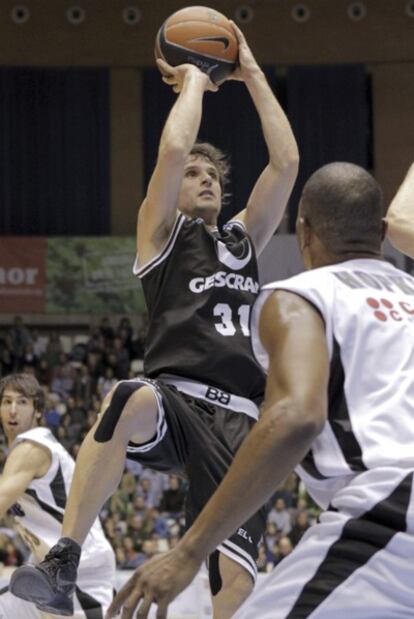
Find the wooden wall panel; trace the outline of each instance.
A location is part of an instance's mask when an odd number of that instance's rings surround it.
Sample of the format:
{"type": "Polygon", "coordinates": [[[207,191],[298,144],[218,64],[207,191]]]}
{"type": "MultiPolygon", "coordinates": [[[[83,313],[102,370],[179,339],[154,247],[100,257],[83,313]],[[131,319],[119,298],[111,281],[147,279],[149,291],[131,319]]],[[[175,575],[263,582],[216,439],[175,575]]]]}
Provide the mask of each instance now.
{"type": "MultiPolygon", "coordinates": [[[[148,66],[153,64],[153,45],[157,30],[166,17],[176,9],[195,3],[175,0],[3,0],[0,4],[0,65],[67,65],[148,66]],[[135,26],[127,25],[122,19],[122,9],[133,4],[141,11],[141,20],[135,26]],[[17,5],[25,5],[32,15],[25,24],[14,24],[10,17],[11,9],[17,5]],[[72,6],[79,6],[85,9],[86,19],[78,25],[71,25],[66,18],[66,10],[72,6]]],[[[240,7],[247,6],[254,10],[253,19],[242,26],[260,62],[283,64],[347,62],[380,62],[414,60],[414,18],[408,17],[405,11],[407,0],[364,0],[367,10],[366,17],[360,21],[353,21],[346,15],[351,0],[239,0],[208,0],[209,5],[235,18],[240,7]],[[304,23],[297,23],[292,18],[291,13],[296,4],[306,4],[310,11],[310,19],[304,23]]]]}
{"type": "Polygon", "coordinates": [[[141,73],[133,69],[111,69],[111,210],[112,234],[117,235],[135,235],[137,210],[143,196],[143,169],[141,89],[141,73]]]}

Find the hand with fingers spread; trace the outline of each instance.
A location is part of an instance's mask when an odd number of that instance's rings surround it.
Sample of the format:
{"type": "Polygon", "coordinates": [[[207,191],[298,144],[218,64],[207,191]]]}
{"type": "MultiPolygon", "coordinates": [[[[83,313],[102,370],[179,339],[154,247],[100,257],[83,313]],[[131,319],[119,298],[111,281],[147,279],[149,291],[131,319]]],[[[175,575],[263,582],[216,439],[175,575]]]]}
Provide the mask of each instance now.
{"type": "Polygon", "coordinates": [[[133,575],[119,591],[107,612],[105,619],[112,619],[122,610],[121,619],[147,619],[152,602],[158,605],[156,619],[166,619],[168,606],[191,582],[199,570],[202,560],[191,556],[177,545],[174,549],[164,554],[155,557],[136,570],[133,575]]]}
{"type": "Polygon", "coordinates": [[[156,61],[158,67],[162,75],[162,79],[167,85],[171,86],[174,92],[178,94],[182,90],[184,81],[191,75],[196,76],[205,82],[205,90],[215,92],[218,90],[218,86],[212,83],[208,75],[200,70],[199,68],[192,64],[188,63],[180,65],[174,67],[168,64],[165,60],[158,58],[156,61]]]}

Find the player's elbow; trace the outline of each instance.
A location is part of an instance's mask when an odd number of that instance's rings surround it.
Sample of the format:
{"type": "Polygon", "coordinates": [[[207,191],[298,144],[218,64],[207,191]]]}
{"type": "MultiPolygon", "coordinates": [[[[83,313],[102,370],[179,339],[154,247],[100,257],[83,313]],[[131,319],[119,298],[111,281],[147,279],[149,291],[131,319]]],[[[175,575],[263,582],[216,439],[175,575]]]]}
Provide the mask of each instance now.
{"type": "Polygon", "coordinates": [[[285,150],[282,157],[280,155],[275,159],[270,161],[270,165],[278,176],[283,178],[285,182],[292,186],[295,182],[299,171],[299,153],[297,149],[296,143],[285,150]]]}
{"type": "Polygon", "coordinates": [[[283,420],[283,427],[285,432],[296,441],[308,443],[312,442],[322,431],[326,420],[326,401],[324,397],[306,398],[297,397],[292,396],[284,399],[284,401],[279,403],[276,414],[279,418],[283,420]]]}
{"type": "Polygon", "coordinates": [[[189,145],[189,140],[186,135],[177,132],[177,134],[170,133],[164,137],[159,147],[158,158],[166,162],[174,164],[184,164],[186,158],[192,145],[189,145]]]}
{"type": "Polygon", "coordinates": [[[297,146],[296,141],[294,141],[290,144],[286,154],[286,161],[285,165],[286,165],[289,171],[294,177],[296,179],[299,169],[299,164],[300,160],[299,151],[297,146]]]}

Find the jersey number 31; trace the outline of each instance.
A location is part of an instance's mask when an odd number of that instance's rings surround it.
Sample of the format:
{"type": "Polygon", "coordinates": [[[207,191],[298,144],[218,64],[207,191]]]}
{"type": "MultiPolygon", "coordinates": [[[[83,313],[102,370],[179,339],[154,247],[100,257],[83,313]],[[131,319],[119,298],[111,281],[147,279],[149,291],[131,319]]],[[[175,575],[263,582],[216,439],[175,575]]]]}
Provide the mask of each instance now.
{"type": "Polygon", "coordinates": [[[222,321],[214,323],[216,329],[222,336],[233,336],[236,334],[237,330],[236,324],[239,324],[243,335],[248,336],[250,335],[249,326],[250,305],[241,305],[235,313],[228,304],[220,303],[215,305],[213,312],[215,317],[219,317],[222,321]]]}

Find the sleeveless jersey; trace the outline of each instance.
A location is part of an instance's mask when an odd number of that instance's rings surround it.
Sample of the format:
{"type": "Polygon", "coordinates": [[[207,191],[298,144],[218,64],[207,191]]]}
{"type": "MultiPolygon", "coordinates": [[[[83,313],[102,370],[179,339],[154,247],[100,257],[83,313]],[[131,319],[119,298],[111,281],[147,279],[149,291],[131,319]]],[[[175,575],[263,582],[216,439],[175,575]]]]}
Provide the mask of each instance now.
{"type": "Polygon", "coordinates": [[[152,379],[164,374],[178,376],[209,384],[223,391],[255,400],[262,399],[264,388],[264,374],[253,355],[249,335],[249,317],[251,306],[259,291],[257,262],[253,246],[242,223],[234,221],[226,225],[221,233],[209,231],[202,219],[190,219],[179,213],[167,244],[159,255],[141,268],[135,265],[134,271],[141,279],[149,315],[149,328],[144,366],[146,375],[152,379]]]}
{"type": "Polygon", "coordinates": [[[253,348],[257,358],[266,370],[268,366],[268,357],[258,337],[258,327],[261,309],[267,297],[277,288],[291,291],[305,298],[317,308],[324,320],[330,360],[330,374],[328,400],[328,418],[323,430],[314,442],[311,450],[297,470],[314,499],[323,507],[328,506],[334,493],[343,487],[359,472],[380,467],[414,468],[414,278],[388,263],[373,259],[358,259],[305,272],[289,279],[264,286],[252,312],[252,328],[253,348]]]}
{"type": "MultiPolygon", "coordinates": [[[[46,553],[58,540],[61,536],[61,529],[66,501],[69,491],[75,465],[74,460],[48,429],[43,427],[36,427],[20,434],[15,439],[14,444],[27,440],[41,445],[49,450],[51,457],[51,464],[47,472],[43,477],[33,479],[24,493],[12,509],[15,519],[16,529],[30,548],[36,561],[41,561],[46,553]]],[[[79,568],[80,586],[82,585],[82,570],[93,566],[97,567],[108,561],[108,552],[113,554],[112,548],[105,537],[98,518],[93,525],[82,547],[81,559],[79,568]]]]}

